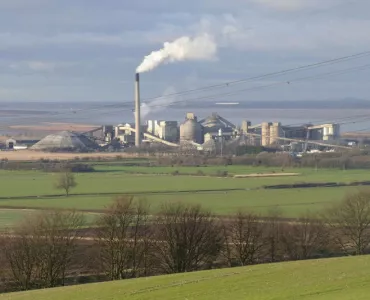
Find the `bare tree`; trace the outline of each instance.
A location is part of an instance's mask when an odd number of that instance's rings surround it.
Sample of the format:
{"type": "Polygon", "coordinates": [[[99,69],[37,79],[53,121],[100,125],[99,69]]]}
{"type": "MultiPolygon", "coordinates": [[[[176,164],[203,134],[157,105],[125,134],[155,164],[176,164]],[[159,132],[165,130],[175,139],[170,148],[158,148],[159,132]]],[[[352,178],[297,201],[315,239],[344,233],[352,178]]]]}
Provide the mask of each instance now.
{"type": "Polygon", "coordinates": [[[67,197],[69,196],[69,193],[71,189],[77,186],[77,182],[76,182],[74,174],[69,170],[66,170],[61,173],[60,174],[55,184],[55,188],[57,189],[64,190],[67,197]]]}
{"type": "Polygon", "coordinates": [[[97,243],[99,245],[100,259],[104,272],[108,274],[109,278],[113,280],[126,278],[137,277],[142,273],[147,275],[149,267],[149,254],[151,245],[150,240],[152,231],[149,222],[149,209],[144,201],[140,201],[136,202],[132,196],[119,196],[108,209],[99,219],[97,223],[98,227],[96,231],[97,243]]]}
{"type": "Polygon", "coordinates": [[[29,237],[30,232],[29,227],[24,225],[18,227],[15,233],[17,237],[10,237],[5,240],[4,247],[4,252],[9,266],[11,271],[12,279],[18,287],[22,290],[27,290],[31,288],[35,283],[37,279],[37,268],[39,260],[38,255],[38,248],[35,244],[35,240],[29,237]]]}
{"type": "Polygon", "coordinates": [[[72,258],[75,252],[76,243],[79,236],[79,229],[84,225],[84,219],[82,215],[75,212],[66,212],[55,210],[44,212],[26,220],[17,228],[9,239],[5,250],[7,259],[11,268],[14,281],[18,284],[21,289],[27,290],[34,286],[45,287],[53,287],[59,285],[64,285],[67,270],[71,263],[72,258]]]}
{"type": "Polygon", "coordinates": [[[282,212],[277,206],[268,212],[267,218],[265,222],[265,249],[268,257],[272,263],[278,260],[281,253],[281,233],[282,229],[281,220],[282,212]]]}
{"type": "Polygon", "coordinates": [[[325,216],[326,223],[332,228],[332,235],[335,242],[341,247],[343,251],[348,252],[354,248],[356,256],[363,254],[370,243],[370,190],[362,190],[347,196],[341,203],[327,210],[325,216]]]}
{"type": "Polygon", "coordinates": [[[230,221],[227,227],[228,231],[226,235],[228,236],[227,245],[228,251],[231,255],[230,259],[236,259],[240,265],[247,265],[256,263],[261,256],[264,244],[264,233],[265,227],[264,223],[259,220],[258,216],[252,213],[238,212],[234,219],[230,221]]]}
{"type": "Polygon", "coordinates": [[[320,251],[326,248],[329,242],[329,233],[323,221],[314,217],[307,213],[298,219],[293,223],[285,223],[283,227],[283,234],[281,234],[281,240],[284,252],[287,257],[292,260],[301,259],[307,259],[318,253],[320,251]]]}
{"type": "Polygon", "coordinates": [[[80,229],[85,225],[85,220],[83,215],[74,211],[67,211],[53,210],[42,214],[36,223],[35,231],[40,238],[39,245],[40,272],[40,275],[44,286],[49,287],[53,287],[59,284],[64,285],[65,281],[67,268],[71,265],[71,262],[76,249],[76,245],[81,236],[80,229]]]}
{"type": "Polygon", "coordinates": [[[212,264],[219,255],[223,244],[223,238],[220,224],[210,212],[204,210],[198,205],[187,205],[180,203],[164,204],[157,218],[156,246],[155,253],[157,259],[158,267],[163,273],[176,273],[194,271],[204,268],[212,264]]]}

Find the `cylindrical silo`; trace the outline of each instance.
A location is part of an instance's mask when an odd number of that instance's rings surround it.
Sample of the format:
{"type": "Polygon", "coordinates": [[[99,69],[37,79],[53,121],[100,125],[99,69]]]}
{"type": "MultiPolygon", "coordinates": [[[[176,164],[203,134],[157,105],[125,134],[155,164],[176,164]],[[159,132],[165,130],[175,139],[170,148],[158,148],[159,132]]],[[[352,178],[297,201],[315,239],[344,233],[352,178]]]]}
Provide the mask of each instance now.
{"type": "Polygon", "coordinates": [[[261,124],[261,145],[264,146],[269,146],[270,144],[270,124],[266,122],[265,122],[261,124]]]}
{"type": "Polygon", "coordinates": [[[270,139],[269,143],[272,144],[276,144],[278,141],[279,136],[280,138],[281,127],[281,123],[277,122],[278,123],[273,123],[270,127],[270,139]]]}
{"type": "Polygon", "coordinates": [[[188,117],[187,119],[184,123],[180,125],[180,142],[185,141],[192,141],[198,143],[202,143],[203,141],[203,133],[201,124],[197,123],[197,119],[195,116],[191,117],[190,118],[188,113],[188,117]]]}

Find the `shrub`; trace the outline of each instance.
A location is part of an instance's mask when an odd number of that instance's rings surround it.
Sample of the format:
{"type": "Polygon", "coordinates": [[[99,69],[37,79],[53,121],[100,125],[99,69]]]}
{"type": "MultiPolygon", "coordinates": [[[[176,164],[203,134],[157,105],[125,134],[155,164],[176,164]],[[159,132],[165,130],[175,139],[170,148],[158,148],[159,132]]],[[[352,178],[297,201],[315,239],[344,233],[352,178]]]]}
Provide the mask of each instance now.
{"type": "Polygon", "coordinates": [[[205,174],[202,170],[198,170],[196,173],[197,176],[205,176],[205,174]]]}
{"type": "Polygon", "coordinates": [[[224,170],[217,170],[216,175],[216,176],[221,177],[227,177],[228,175],[228,171],[224,170]]]}

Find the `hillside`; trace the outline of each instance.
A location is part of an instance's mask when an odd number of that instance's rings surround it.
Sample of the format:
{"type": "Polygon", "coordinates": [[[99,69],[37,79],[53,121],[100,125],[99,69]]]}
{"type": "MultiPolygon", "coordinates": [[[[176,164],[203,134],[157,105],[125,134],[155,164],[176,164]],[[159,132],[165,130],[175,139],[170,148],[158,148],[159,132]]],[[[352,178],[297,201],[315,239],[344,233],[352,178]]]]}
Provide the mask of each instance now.
{"type": "Polygon", "coordinates": [[[308,300],[315,299],[335,300],[356,299],[369,299],[370,289],[370,256],[328,259],[261,265],[250,267],[228,269],[146,278],[105,283],[84,285],[53,289],[1,295],[0,299],[15,300],[22,300],[31,299],[46,300],[50,299],[57,300],[68,299],[101,300],[105,299],[114,300],[128,299],[132,300],[159,299],[163,300],[186,299],[202,299],[206,300],[223,299],[273,300],[302,299],[308,300]]]}

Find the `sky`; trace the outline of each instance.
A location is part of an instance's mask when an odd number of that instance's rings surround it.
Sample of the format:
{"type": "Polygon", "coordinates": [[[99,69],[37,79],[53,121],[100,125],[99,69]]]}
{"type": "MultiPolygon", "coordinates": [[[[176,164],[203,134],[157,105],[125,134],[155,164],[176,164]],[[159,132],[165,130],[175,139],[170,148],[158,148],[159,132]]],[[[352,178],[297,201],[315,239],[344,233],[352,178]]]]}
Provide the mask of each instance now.
{"type": "MultiPolygon", "coordinates": [[[[141,93],[144,100],[170,92],[176,92],[238,80],[370,50],[370,0],[186,0],[139,0],[135,1],[115,0],[0,0],[0,102],[37,101],[91,101],[108,102],[133,100],[135,70],[146,55],[163,47],[164,42],[169,42],[184,36],[195,37],[201,34],[210,34],[217,44],[217,54],[211,59],[176,62],[164,65],[141,75],[141,93]]],[[[299,78],[370,64],[370,56],[344,63],[332,65],[312,71],[248,82],[237,87],[225,86],[222,90],[208,91],[207,97],[242,89],[247,90],[230,96],[218,96],[218,101],[294,100],[298,101],[350,97],[369,99],[370,87],[367,83],[370,72],[368,68],[318,80],[294,81],[299,78]],[[269,88],[258,88],[279,82],[283,83],[269,88]]],[[[193,95],[196,100],[205,94],[193,95]]]]}

